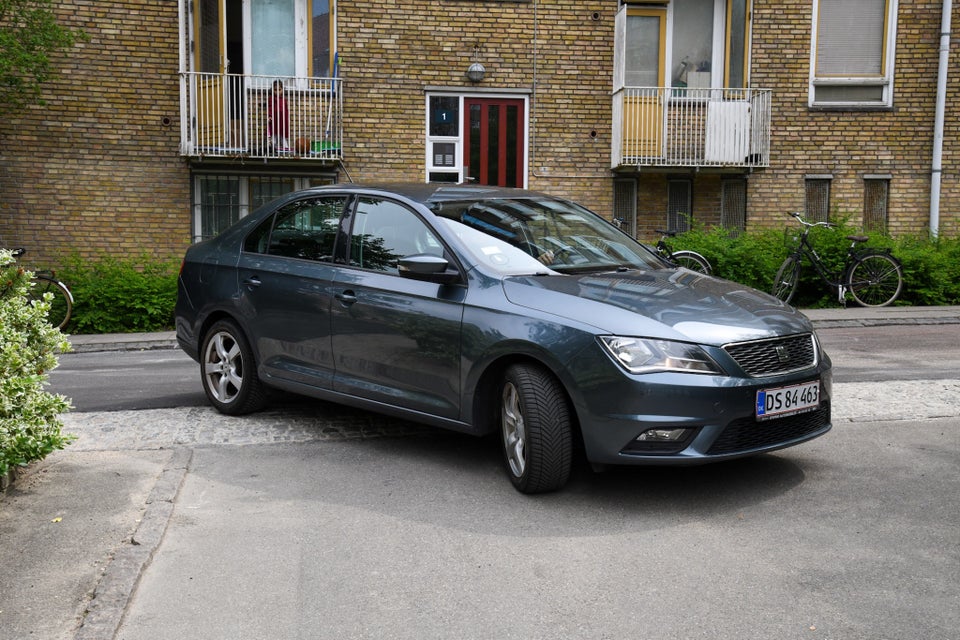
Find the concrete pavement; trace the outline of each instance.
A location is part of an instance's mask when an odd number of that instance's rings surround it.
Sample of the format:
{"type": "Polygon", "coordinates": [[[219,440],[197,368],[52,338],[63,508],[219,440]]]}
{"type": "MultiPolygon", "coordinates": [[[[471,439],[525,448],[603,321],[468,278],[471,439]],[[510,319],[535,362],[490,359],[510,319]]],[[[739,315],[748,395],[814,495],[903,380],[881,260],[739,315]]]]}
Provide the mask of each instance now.
{"type": "MultiPolygon", "coordinates": [[[[866,535],[881,555],[896,550],[891,522],[926,532],[909,541],[914,563],[957,563],[956,516],[935,496],[956,494],[957,418],[960,414],[960,381],[941,381],[933,393],[924,382],[905,383],[899,395],[877,397],[875,385],[837,385],[834,422],[881,435],[869,446],[893,466],[902,465],[894,420],[908,416],[926,421],[911,437],[934,458],[932,469],[902,471],[915,485],[854,463],[864,487],[888,481],[891,492],[907,492],[887,505],[875,532],[847,530],[846,504],[830,505],[829,485],[846,477],[829,456],[838,449],[826,441],[833,437],[846,457],[858,444],[833,434],[783,456],[773,456],[736,468],[741,489],[772,481],[752,502],[733,504],[729,515],[710,501],[718,490],[723,503],[741,499],[716,487],[730,480],[717,471],[643,476],[653,486],[680,483],[704,501],[686,512],[669,501],[628,493],[607,479],[582,481],[561,496],[533,501],[516,494],[497,470],[497,454],[490,444],[370,415],[323,406],[292,414],[265,413],[234,420],[204,409],[65,415],[66,431],[78,434],[77,443],[24,471],[0,504],[0,640],[44,639],[412,637],[448,637],[449,625],[461,632],[474,623],[473,637],[511,637],[506,629],[471,614],[460,620],[448,618],[472,610],[463,597],[480,597],[475,575],[489,573],[490,590],[513,588],[498,580],[522,579],[554,605],[577,606],[553,584],[569,580],[588,591],[578,570],[592,576],[597,564],[614,560],[599,550],[611,537],[634,535],[634,526],[652,527],[628,542],[635,552],[658,543],[657,529],[681,523],[656,565],[687,560],[668,556],[678,542],[689,558],[705,545],[726,543],[704,537],[702,520],[721,520],[712,537],[761,514],[778,522],[794,544],[815,554],[818,537],[841,544],[842,561],[866,565],[877,582],[889,579],[926,596],[927,626],[898,625],[894,613],[884,614],[905,595],[876,593],[877,612],[860,603],[886,625],[876,637],[946,637],[960,626],[956,610],[941,612],[935,606],[956,599],[956,587],[928,578],[921,585],[891,560],[868,557],[850,541],[866,535]],[[602,533],[592,552],[576,551],[562,540],[579,536],[563,518],[595,517],[602,533]],[[807,474],[825,502],[776,499],[807,474]],[[331,592],[331,603],[301,602],[282,576],[331,592]],[[799,531],[790,522],[794,514],[833,509],[843,526],[812,519],[799,531]],[[552,565],[542,546],[574,556],[569,570],[552,565]],[[242,464],[218,452],[223,445],[242,445],[242,464]],[[337,474],[363,474],[368,488],[358,490],[337,474]],[[408,564],[434,554],[444,562],[441,569],[408,564]],[[903,413],[906,402],[922,395],[937,400],[903,413]],[[372,465],[383,448],[398,456],[383,468],[372,465]],[[270,465],[305,447],[289,470],[270,465]],[[376,573],[363,578],[345,573],[358,562],[376,573]],[[418,627],[416,607],[430,611],[432,627],[418,627]],[[519,572],[493,575],[505,568],[490,556],[498,555],[519,572]],[[639,499],[653,519],[625,506],[639,499]],[[283,498],[277,512],[263,501],[278,494],[283,498]],[[361,542],[365,535],[381,546],[382,556],[361,542]],[[377,622],[364,624],[365,610],[377,612],[377,622]],[[409,574],[419,587],[403,596],[409,574]],[[536,549],[521,540],[545,535],[536,549]],[[924,504],[915,511],[906,506],[920,495],[924,504]],[[267,485],[275,472],[286,488],[267,485]],[[451,609],[439,614],[429,598],[451,609]],[[950,552],[938,558],[936,540],[950,552]],[[574,507],[563,517],[557,504],[574,507]],[[160,558],[161,542],[174,532],[160,558]],[[537,559],[529,567],[520,552],[537,559]],[[329,628],[302,628],[327,621],[329,628]],[[407,555],[407,565],[390,564],[407,555]]],[[[834,611],[806,589],[765,592],[739,582],[725,587],[760,606],[799,602],[778,621],[754,619],[768,637],[859,638],[866,623],[851,612],[834,611]]],[[[809,310],[807,314],[817,327],[901,324],[960,324],[960,307],[905,308],[809,310]]],[[[544,610],[518,625],[530,637],[547,637],[547,630],[569,637],[616,637],[593,633],[603,622],[599,613],[583,614],[592,627],[544,610]],[[544,633],[530,634],[540,617],[544,633]]],[[[173,333],[71,337],[77,351],[174,347],[173,333]]],[[[726,560],[709,570],[762,574],[766,568],[728,550],[726,560]]],[[[696,631],[714,637],[754,637],[731,612],[720,629],[696,631]]],[[[519,596],[517,601],[494,599],[485,604],[504,615],[518,615],[516,601],[532,607],[542,599],[519,596]]],[[[676,573],[677,563],[660,577],[693,586],[702,575],[676,573]]],[[[647,592],[647,607],[666,607],[655,593],[647,592]]],[[[681,614],[664,610],[665,617],[683,630],[681,614]]],[[[681,593],[664,583],[664,597],[677,599],[681,593]]],[[[750,528],[752,535],[774,539],[779,534],[750,528]]],[[[793,562],[787,555],[777,561],[782,572],[793,562]]],[[[869,501],[849,508],[870,512],[869,501]]],[[[638,607],[638,621],[651,616],[638,607]]]]}

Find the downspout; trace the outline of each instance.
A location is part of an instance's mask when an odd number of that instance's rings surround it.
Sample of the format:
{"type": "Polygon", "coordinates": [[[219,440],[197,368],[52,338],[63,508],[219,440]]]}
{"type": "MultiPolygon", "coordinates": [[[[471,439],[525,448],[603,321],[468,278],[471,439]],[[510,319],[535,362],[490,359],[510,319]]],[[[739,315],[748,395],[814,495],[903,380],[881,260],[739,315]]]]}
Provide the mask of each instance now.
{"type": "Polygon", "coordinates": [[[949,60],[952,0],[943,0],[939,56],[939,65],[937,89],[936,108],[931,175],[930,216],[929,226],[931,237],[937,237],[939,232],[939,220],[940,196],[942,173],[942,156],[948,64],[949,60]]]}

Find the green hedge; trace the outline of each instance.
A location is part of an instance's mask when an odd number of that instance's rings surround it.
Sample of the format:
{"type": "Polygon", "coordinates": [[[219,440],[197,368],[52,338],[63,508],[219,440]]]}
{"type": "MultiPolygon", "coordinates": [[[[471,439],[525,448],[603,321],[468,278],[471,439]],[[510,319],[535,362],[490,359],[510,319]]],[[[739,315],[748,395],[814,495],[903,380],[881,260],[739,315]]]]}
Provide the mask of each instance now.
{"type": "Polygon", "coordinates": [[[167,330],[173,328],[179,262],[158,260],[145,256],[129,259],[106,257],[91,262],[74,256],[57,273],[58,278],[68,285],[74,295],[74,310],[65,332],[78,334],[139,332],[167,330]]]}
{"type": "MultiPolygon", "coordinates": [[[[712,263],[715,275],[769,292],[778,269],[800,232],[800,225],[792,222],[785,229],[736,234],[722,228],[696,229],[679,235],[670,242],[673,250],[688,249],[699,252],[712,263]]],[[[888,249],[903,263],[904,289],[895,305],[935,306],[960,304],[960,238],[945,238],[929,239],[913,237],[892,238],[879,233],[869,234],[870,241],[861,247],[888,249]]],[[[863,234],[861,230],[842,220],[835,229],[817,228],[810,233],[810,240],[825,264],[834,271],[842,269],[850,242],[845,236],[863,234]]],[[[811,265],[805,261],[800,288],[792,303],[798,307],[813,308],[839,306],[836,294],[821,281],[811,265]]]]}

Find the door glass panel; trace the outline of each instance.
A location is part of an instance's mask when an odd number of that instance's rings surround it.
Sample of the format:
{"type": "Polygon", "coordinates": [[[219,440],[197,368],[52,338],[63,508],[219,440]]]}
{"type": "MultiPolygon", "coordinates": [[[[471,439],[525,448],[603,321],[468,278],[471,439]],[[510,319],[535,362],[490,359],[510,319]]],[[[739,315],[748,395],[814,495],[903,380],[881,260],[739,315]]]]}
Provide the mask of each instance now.
{"type": "Polygon", "coordinates": [[[471,104],[469,107],[469,136],[468,177],[470,181],[476,182],[480,182],[481,162],[481,104],[471,104]]]}
{"type": "Polygon", "coordinates": [[[488,149],[487,156],[487,167],[485,184],[499,184],[500,158],[501,149],[500,142],[500,108],[497,104],[488,106],[486,144],[488,149]]]}
{"type": "Polygon", "coordinates": [[[296,76],[295,44],[295,0],[251,0],[251,14],[252,32],[251,37],[252,57],[252,73],[259,75],[296,76]]]}
{"type": "Polygon", "coordinates": [[[313,16],[312,23],[312,75],[316,77],[331,77],[330,63],[331,59],[330,44],[331,37],[330,20],[331,14],[328,0],[313,0],[312,7],[313,16]]]}
{"type": "Polygon", "coordinates": [[[727,56],[728,79],[725,84],[727,87],[740,88],[746,87],[745,78],[746,46],[747,36],[746,31],[747,19],[746,4],[747,0],[731,0],[729,4],[730,16],[729,21],[730,25],[727,56]]]}
{"type": "Polygon", "coordinates": [[[520,186],[518,179],[519,146],[517,133],[519,129],[519,107],[515,105],[506,105],[506,135],[505,164],[505,185],[509,187],[516,187],[520,186]]]}
{"type": "Polygon", "coordinates": [[[714,0],[674,0],[673,51],[673,63],[672,86],[698,88],[710,87],[711,82],[714,18],[714,0]]]}
{"type": "Polygon", "coordinates": [[[626,26],[625,65],[625,81],[627,86],[642,87],[652,87],[659,86],[660,81],[661,21],[661,15],[628,15],[626,26]]]}

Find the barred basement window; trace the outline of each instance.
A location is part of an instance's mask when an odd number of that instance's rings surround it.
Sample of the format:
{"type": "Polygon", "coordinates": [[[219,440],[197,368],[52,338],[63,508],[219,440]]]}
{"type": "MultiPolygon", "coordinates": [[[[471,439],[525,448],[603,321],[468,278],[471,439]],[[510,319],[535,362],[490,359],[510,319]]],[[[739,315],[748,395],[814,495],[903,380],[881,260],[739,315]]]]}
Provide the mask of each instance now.
{"type": "Polygon", "coordinates": [[[194,175],[193,204],[193,239],[199,241],[216,236],[238,220],[270,201],[292,191],[335,182],[332,176],[295,177],[282,175],[199,174],[194,175]]]}
{"type": "Polygon", "coordinates": [[[668,185],[668,197],[667,226],[670,231],[684,232],[689,230],[692,217],[692,181],[686,180],[669,180],[668,185]]]}
{"type": "Polygon", "coordinates": [[[614,179],[614,195],[613,212],[614,222],[619,221],[620,229],[636,238],[637,230],[636,220],[637,212],[637,183],[634,178],[627,179],[614,179]]]}
{"type": "Polygon", "coordinates": [[[864,200],[863,227],[865,231],[882,232],[886,233],[888,226],[889,186],[890,180],[889,176],[865,176],[864,181],[864,200]]]}
{"type": "Polygon", "coordinates": [[[723,180],[721,198],[721,227],[736,231],[743,231],[746,227],[746,200],[747,180],[742,178],[731,178],[723,180]]]}
{"type": "Polygon", "coordinates": [[[825,222],[829,220],[830,198],[830,189],[832,176],[809,176],[805,178],[805,214],[808,219],[815,222],[821,221],[825,222]]]}

